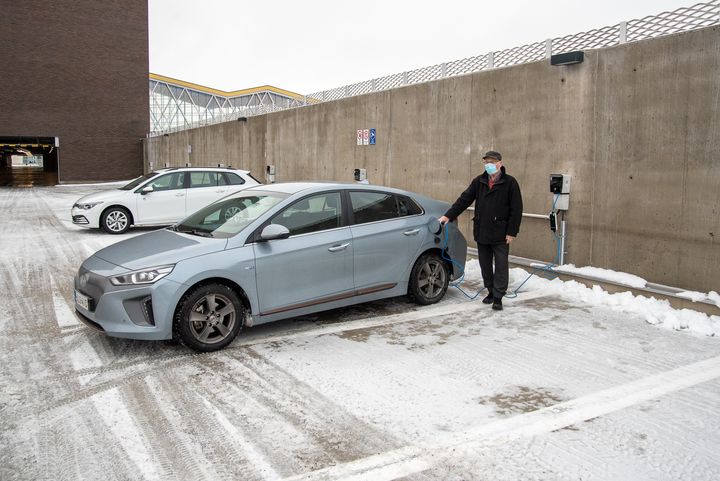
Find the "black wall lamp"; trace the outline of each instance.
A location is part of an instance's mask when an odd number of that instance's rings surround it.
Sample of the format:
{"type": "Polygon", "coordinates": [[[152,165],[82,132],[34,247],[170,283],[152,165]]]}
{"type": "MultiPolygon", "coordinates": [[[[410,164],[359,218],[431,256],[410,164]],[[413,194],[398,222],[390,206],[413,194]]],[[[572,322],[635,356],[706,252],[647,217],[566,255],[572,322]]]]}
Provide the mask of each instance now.
{"type": "Polygon", "coordinates": [[[238,117],[237,121],[244,122],[246,122],[247,121],[247,117],[238,117]]]}
{"type": "Polygon", "coordinates": [[[565,53],[553,55],[550,57],[550,61],[551,65],[555,66],[564,65],[570,65],[575,64],[582,63],[584,59],[584,51],[574,51],[565,53]]]}

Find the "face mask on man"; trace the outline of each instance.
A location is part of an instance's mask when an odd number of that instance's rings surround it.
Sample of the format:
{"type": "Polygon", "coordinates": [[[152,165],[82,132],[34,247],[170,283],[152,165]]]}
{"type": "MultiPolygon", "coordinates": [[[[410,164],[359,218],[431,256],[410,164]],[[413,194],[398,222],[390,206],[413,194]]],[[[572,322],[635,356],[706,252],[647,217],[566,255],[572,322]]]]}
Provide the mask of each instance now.
{"type": "Polygon", "coordinates": [[[486,163],[484,167],[486,172],[490,175],[493,175],[498,172],[498,169],[495,163],[486,163]]]}

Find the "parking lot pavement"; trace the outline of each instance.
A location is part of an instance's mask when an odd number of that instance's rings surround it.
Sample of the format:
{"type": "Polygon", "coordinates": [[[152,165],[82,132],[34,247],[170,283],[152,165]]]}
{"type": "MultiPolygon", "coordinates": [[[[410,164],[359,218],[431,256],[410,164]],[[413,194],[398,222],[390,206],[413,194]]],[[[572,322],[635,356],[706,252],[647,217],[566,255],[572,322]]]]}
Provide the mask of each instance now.
{"type": "Polygon", "coordinates": [[[452,290],[440,304],[421,308],[398,298],[247,329],[228,349],[213,354],[195,354],[178,345],[107,338],[80,325],[73,315],[72,278],[82,260],[98,249],[139,232],[117,237],[79,228],[69,223],[69,207],[88,187],[64,187],[0,190],[0,480],[268,479],[410,479],[427,480],[606,479],[611,480],[668,479],[714,480],[720,470],[720,339],[652,327],[640,315],[535,290],[507,301],[505,311],[497,312],[452,290]]]}

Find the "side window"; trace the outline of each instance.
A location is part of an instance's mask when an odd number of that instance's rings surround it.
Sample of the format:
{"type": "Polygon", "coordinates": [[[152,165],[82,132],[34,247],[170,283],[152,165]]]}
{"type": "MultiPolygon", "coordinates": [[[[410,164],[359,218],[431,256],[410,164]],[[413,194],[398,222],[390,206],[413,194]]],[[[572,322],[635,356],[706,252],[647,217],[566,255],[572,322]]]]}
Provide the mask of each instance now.
{"type": "Polygon", "coordinates": [[[200,171],[196,172],[190,172],[190,188],[212,187],[218,185],[218,177],[217,172],[205,171],[200,171]]]}
{"type": "Polygon", "coordinates": [[[395,195],[376,192],[354,191],[356,192],[350,192],[350,196],[353,209],[355,224],[360,224],[390,219],[406,215],[399,212],[397,198],[395,195]]]}
{"type": "Polygon", "coordinates": [[[274,217],[270,223],[286,226],[290,231],[291,235],[303,234],[341,227],[342,225],[342,214],[340,193],[334,192],[312,196],[298,201],[274,217]]]}
{"type": "Polygon", "coordinates": [[[154,191],[162,191],[179,189],[183,189],[184,187],[185,172],[176,172],[171,174],[167,174],[159,177],[152,181],[151,181],[150,185],[152,185],[154,191]]]}
{"type": "Polygon", "coordinates": [[[422,213],[422,209],[411,199],[407,197],[402,196],[398,196],[398,207],[400,216],[417,215],[422,213]]]}
{"type": "Polygon", "coordinates": [[[245,183],[245,180],[240,176],[234,173],[225,173],[223,174],[228,184],[233,185],[241,185],[245,183]]]}

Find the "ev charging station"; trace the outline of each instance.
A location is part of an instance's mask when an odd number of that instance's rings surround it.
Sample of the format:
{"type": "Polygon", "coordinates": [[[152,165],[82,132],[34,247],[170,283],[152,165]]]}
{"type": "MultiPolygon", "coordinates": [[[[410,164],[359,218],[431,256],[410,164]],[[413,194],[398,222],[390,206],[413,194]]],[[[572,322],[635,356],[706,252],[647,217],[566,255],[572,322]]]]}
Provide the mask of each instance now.
{"type": "Polygon", "coordinates": [[[275,165],[266,165],[266,170],[265,175],[266,179],[266,183],[275,183],[275,178],[276,170],[275,165]]]}
{"type": "Polygon", "coordinates": [[[564,219],[564,214],[561,214],[560,223],[558,226],[558,213],[563,213],[569,209],[569,198],[571,183],[571,176],[566,174],[550,174],[549,181],[550,191],[553,196],[552,210],[549,215],[550,228],[554,236],[559,227],[559,238],[558,257],[557,262],[560,266],[564,264],[566,235],[566,222],[564,219]]]}

